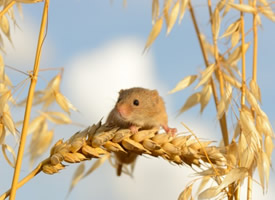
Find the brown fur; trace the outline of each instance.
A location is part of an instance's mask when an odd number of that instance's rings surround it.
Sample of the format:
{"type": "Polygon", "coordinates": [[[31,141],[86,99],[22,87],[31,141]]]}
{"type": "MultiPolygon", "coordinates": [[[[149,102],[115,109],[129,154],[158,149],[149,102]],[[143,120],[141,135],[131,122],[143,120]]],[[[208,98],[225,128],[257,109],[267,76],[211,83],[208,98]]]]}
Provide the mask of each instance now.
{"type": "Polygon", "coordinates": [[[106,122],[110,124],[110,125],[114,125],[119,126],[123,128],[129,128],[129,126],[134,125],[144,128],[148,128],[158,127],[166,125],[168,121],[164,102],[162,98],[161,98],[156,90],[150,90],[142,88],[130,88],[132,89],[121,90],[119,93],[119,97],[114,108],[110,113],[108,117],[106,122]],[[128,112],[127,118],[123,119],[119,116],[118,109],[122,107],[128,112]],[[133,102],[135,99],[139,101],[139,105],[137,106],[134,105],[133,102]]]}
{"type": "MultiPolygon", "coordinates": [[[[164,127],[165,131],[175,133],[177,129],[170,129],[167,124],[168,122],[165,105],[163,100],[158,94],[157,90],[151,90],[143,88],[136,87],[131,89],[120,90],[118,99],[115,106],[109,114],[106,123],[110,126],[114,126],[118,127],[125,128],[137,127],[137,129],[149,129],[157,127],[157,128],[164,127]],[[134,100],[138,100],[139,105],[134,105],[134,100]]],[[[120,176],[122,169],[123,164],[128,164],[134,162],[138,154],[132,153],[116,153],[117,167],[117,175],[120,176]]],[[[135,129],[131,129],[132,131],[135,129]]]]}

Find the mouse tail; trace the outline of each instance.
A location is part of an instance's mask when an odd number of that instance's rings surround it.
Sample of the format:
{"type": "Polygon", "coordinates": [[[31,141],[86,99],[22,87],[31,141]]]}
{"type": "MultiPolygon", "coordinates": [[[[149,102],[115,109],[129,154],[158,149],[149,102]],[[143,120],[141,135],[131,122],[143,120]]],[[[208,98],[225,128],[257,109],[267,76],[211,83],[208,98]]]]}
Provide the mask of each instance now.
{"type": "Polygon", "coordinates": [[[116,173],[117,171],[117,176],[121,176],[123,164],[119,163],[117,166],[117,170],[116,173]]]}

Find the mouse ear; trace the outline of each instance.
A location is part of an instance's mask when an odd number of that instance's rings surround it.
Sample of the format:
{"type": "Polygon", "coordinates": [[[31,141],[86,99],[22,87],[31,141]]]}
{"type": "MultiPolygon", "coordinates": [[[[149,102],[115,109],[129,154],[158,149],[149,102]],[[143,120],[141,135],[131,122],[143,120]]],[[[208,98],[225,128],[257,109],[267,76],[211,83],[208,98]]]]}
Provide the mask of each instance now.
{"type": "Polygon", "coordinates": [[[159,103],[159,94],[157,90],[152,90],[152,97],[153,101],[157,104],[159,103]]]}
{"type": "Polygon", "coordinates": [[[121,95],[124,91],[122,88],[119,92],[119,95],[121,95]]]}
{"type": "Polygon", "coordinates": [[[154,96],[159,96],[159,94],[157,90],[152,90],[153,97],[154,96]]]}

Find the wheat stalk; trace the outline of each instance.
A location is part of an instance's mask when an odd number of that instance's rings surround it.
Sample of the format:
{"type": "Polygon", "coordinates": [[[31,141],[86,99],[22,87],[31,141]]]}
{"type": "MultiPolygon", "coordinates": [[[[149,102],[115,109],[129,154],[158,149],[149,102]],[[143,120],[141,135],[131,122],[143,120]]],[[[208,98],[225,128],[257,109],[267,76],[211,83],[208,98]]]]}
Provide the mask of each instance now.
{"type": "Polygon", "coordinates": [[[226,160],[220,148],[207,146],[212,142],[201,142],[198,144],[196,140],[189,135],[173,137],[166,133],[158,134],[158,129],[144,130],[138,132],[133,135],[129,129],[110,128],[100,123],[87,128],[84,130],[73,135],[70,139],[65,142],[60,140],[52,147],[50,157],[50,162],[44,165],[42,171],[48,174],[53,174],[60,170],[60,165],[64,161],[71,163],[75,163],[94,158],[98,158],[112,152],[127,152],[125,153],[133,152],[140,155],[145,154],[156,157],[161,157],[170,162],[178,164],[186,164],[190,166],[194,165],[201,167],[201,161],[207,163],[211,163],[218,167],[224,167],[226,164],[226,160]]]}
{"type": "MultiPolygon", "coordinates": [[[[158,129],[144,130],[138,132],[134,134],[128,129],[110,128],[100,122],[89,127],[82,131],[76,133],[66,141],[61,140],[57,141],[51,149],[49,157],[43,161],[26,177],[20,182],[18,184],[17,188],[19,188],[35,176],[42,171],[47,174],[54,174],[65,168],[64,162],[71,163],[79,163],[88,160],[101,158],[114,152],[133,152],[141,155],[145,154],[156,157],[161,157],[166,160],[180,165],[185,164],[192,167],[195,166],[200,167],[205,166],[209,163],[208,167],[213,166],[213,168],[217,168],[220,176],[227,173],[226,168],[227,160],[225,156],[225,149],[212,146],[209,147],[210,141],[200,141],[199,143],[190,135],[179,135],[173,137],[166,133],[158,134],[158,129]]],[[[9,189],[0,198],[2,200],[8,197],[10,193],[9,189]]]]}

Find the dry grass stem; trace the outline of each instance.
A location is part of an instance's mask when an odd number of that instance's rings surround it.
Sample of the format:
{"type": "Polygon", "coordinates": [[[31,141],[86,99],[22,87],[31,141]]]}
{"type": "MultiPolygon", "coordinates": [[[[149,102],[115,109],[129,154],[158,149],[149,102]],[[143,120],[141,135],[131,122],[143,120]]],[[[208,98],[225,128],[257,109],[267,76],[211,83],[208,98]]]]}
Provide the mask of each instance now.
{"type": "MultiPolygon", "coordinates": [[[[245,95],[246,79],[246,67],[245,52],[246,54],[245,45],[245,35],[244,18],[244,14],[241,10],[240,14],[241,26],[241,46],[242,68],[242,91],[241,102],[242,108],[245,104],[245,95]]],[[[244,1],[240,0],[240,5],[244,4],[243,3],[243,2],[244,1]]]]}
{"type": "MultiPolygon", "coordinates": [[[[241,108],[244,108],[245,104],[245,97],[246,79],[246,67],[245,52],[246,54],[245,45],[245,35],[244,18],[244,14],[241,10],[240,12],[241,30],[241,45],[242,69],[242,80],[241,97],[241,108]]],[[[236,187],[236,190],[234,194],[236,200],[239,200],[240,198],[240,181],[239,181],[236,187]]],[[[239,0],[241,6],[243,4],[243,0],[239,0]]]]}
{"type": "MultiPolygon", "coordinates": [[[[253,81],[257,82],[257,57],[258,41],[258,36],[257,25],[258,27],[257,19],[258,15],[256,11],[253,15],[253,68],[252,77],[253,81]]],[[[256,8],[256,5],[257,1],[255,0],[253,0],[253,7],[256,8]]]]}
{"type": "Polygon", "coordinates": [[[27,133],[30,116],[35,89],[40,61],[42,44],[44,39],[44,35],[46,27],[46,23],[48,16],[48,10],[49,0],[45,0],[44,6],[43,15],[41,23],[40,32],[38,40],[37,47],[36,55],[33,69],[33,73],[31,77],[31,83],[29,89],[25,112],[24,120],[22,129],[20,142],[17,157],[13,178],[11,190],[10,195],[10,200],[14,200],[15,198],[17,188],[17,184],[19,177],[22,161],[24,152],[27,133]]]}
{"type": "MultiPolygon", "coordinates": [[[[220,62],[220,59],[217,40],[221,21],[219,8],[218,5],[215,9],[214,13],[212,13],[211,4],[211,0],[208,0],[208,8],[211,21],[212,33],[213,42],[214,50],[215,63],[217,67],[217,71],[220,88],[220,96],[223,97],[225,92],[224,91],[224,80],[222,74],[220,62]]],[[[222,132],[224,145],[227,146],[229,143],[229,138],[227,124],[225,112],[220,119],[220,123],[222,132]]]]}
{"type": "Polygon", "coordinates": [[[250,168],[248,173],[249,173],[248,179],[247,182],[247,200],[252,200],[252,186],[253,172],[252,168],[250,168]]]}
{"type": "MultiPolygon", "coordinates": [[[[260,91],[257,89],[253,89],[256,88],[252,86],[252,84],[255,85],[257,84],[257,56],[258,42],[257,23],[257,16],[258,18],[257,12],[254,12],[253,15],[253,57],[252,76],[252,80],[250,84],[250,89],[253,91],[258,90],[256,91],[260,91]]],[[[249,170],[249,174],[247,182],[247,200],[252,200],[252,187],[253,171],[251,167],[249,170]]],[[[257,1],[255,0],[253,0],[253,8],[257,9],[256,8],[256,5],[257,1]]],[[[256,94],[259,92],[254,92],[255,96],[260,100],[259,94],[256,94]]],[[[251,106],[251,109],[253,113],[254,119],[255,117],[255,112],[254,114],[253,109],[251,106]]]]}
{"type": "Polygon", "coordinates": [[[13,5],[17,2],[13,0],[9,2],[8,5],[6,5],[0,13],[0,19],[13,5]]]}
{"type": "MultiPolygon", "coordinates": [[[[19,182],[18,181],[17,188],[18,189],[23,186],[23,185],[29,181],[35,176],[41,172],[43,164],[48,162],[48,159],[45,160],[38,164],[38,166],[30,173],[19,182]]],[[[11,189],[10,189],[4,193],[0,196],[0,200],[4,200],[5,199],[10,195],[11,189]]]]}
{"type": "MultiPolygon", "coordinates": [[[[204,46],[204,42],[203,42],[201,37],[201,33],[198,26],[194,11],[190,0],[188,4],[192,20],[196,33],[197,37],[199,41],[200,48],[202,52],[203,57],[206,67],[210,67],[209,63],[206,50],[204,46]]],[[[228,133],[226,118],[224,114],[219,120],[221,131],[221,132],[223,136],[224,143],[225,145],[229,144],[228,133]]],[[[210,78],[210,82],[213,94],[215,104],[217,110],[219,102],[217,93],[215,83],[212,77],[210,78]]],[[[212,14],[211,8],[209,8],[209,12],[212,14]]],[[[209,1],[208,2],[211,6],[211,1],[209,1]]],[[[222,91],[224,90],[222,89],[221,89],[222,91]]]]}

